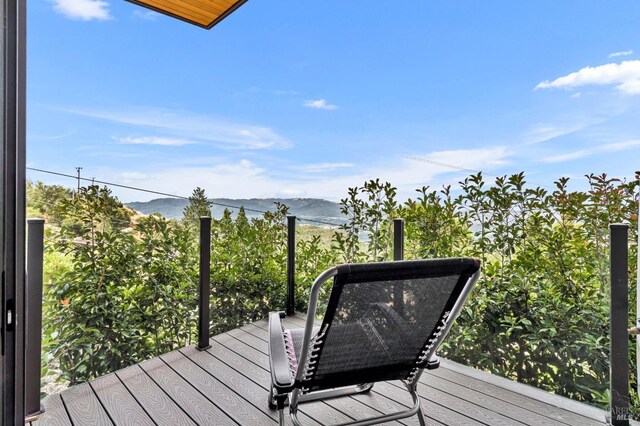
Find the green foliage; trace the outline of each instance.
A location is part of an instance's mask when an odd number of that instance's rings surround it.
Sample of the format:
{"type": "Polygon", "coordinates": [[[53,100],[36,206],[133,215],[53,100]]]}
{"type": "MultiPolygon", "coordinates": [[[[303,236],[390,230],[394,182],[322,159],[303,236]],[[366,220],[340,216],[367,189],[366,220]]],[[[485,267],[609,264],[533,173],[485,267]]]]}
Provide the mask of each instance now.
{"type": "Polygon", "coordinates": [[[59,185],[46,185],[40,181],[35,182],[27,181],[26,196],[28,200],[28,216],[44,218],[49,222],[54,222],[58,223],[63,220],[64,210],[61,203],[73,197],[73,191],[59,185]]]}
{"type": "Polygon", "coordinates": [[[189,198],[189,204],[184,208],[183,215],[183,223],[193,226],[198,226],[199,220],[200,217],[211,216],[211,208],[212,204],[206,197],[204,189],[198,187],[193,190],[192,194],[189,198]]]}
{"type": "Polygon", "coordinates": [[[349,188],[348,197],[341,200],[341,212],[349,219],[347,223],[340,226],[341,232],[334,233],[334,242],[333,249],[339,254],[344,262],[382,261],[392,259],[393,230],[391,221],[399,211],[399,207],[395,199],[397,189],[389,183],[380,183],[379,179],[367,181],[363,187],[349,188]],[[365,236],[366,244],[361,244],[360,236],[365,236]]]}
{"type": "MultiPolygon", "coordinates": [[[[62,371],[62,378],[73,385],[190,343],[196,338],[199,258],[198,228],[188,221],[169,221],[158,215],[143,217],[129,228],[129,212],[105,189],[88,186],[72,197],[66,197],[60,201],[62,219],[57,227],[47,226],[45,265],[44,346],[49,369],[62,371]]],[[[265,317],[270,310],[284,308],[286,296],[286,206],[277,203],[275,211],[249,221],[242,208],[234,221],[228,209],[220,220],[212,220],[211,267],[211,335],[216,334],[265,317]]],[[[310,283],[320,271],[333,262],[326,247],[321,247],[320,238],[315,236],[298,242],[299,266],[297,272],[298,307],[304,310],[310,283]]]]}
{"type": "Polygon", "coordinates": [[[44,346],[61,369],[63,378],[74,384],[125,366],[189,342],[194,322],[195,284],[192,273],[194,258],[190,235],[177,224],[170,224],[163,218],[151,216],[140,221],[135,237],[131,229],[125,228],[129,213],[107,190],[92,186],[80,190],[75,197],[62,202],[62,211],[66,218],[51,239],[47,240],[46,274],[47,282],[44,307],[44,346]]]}
{"type": "MultiPolygon", "coordinates": [[[[399,206],[395,201],[395,188],[377,181],[366,182],[363,187],[349,188],[348,197],[341,201],[342,211],[350,220],[334,236],[333,251],[343,261],[369,261],[388,260],[391,244],[390,225],[393,217],[405,218],[405,258],[421,258],[471,256],[480,258],[483,263],[481,279],[440,353],[445,357],[566,396],[606,407],[609,378],[608,224],[618,222],[631,223],[630,248],[631,294],[635,294],[638,191],[636,181],[628,183],[602,175],[588,175],[588,191],[569,191],[569,178],[558,179],[553,192],[527,186],[524,173],[496,178],[490,186],[479,172],[460,183],[459,195],[455,198],[448,186],[437,192],[425,187],[418,190],[419,196],[399,206]]],[[[635,360],[635,345],[630,346],[631,360],[635,360]]],[[[636,382],[635,369],[632,365],[632,383],[636,382]]],[[[630,299],[631,310],[635,312],[635,301],[630,299]]]]}
{"type": "MultiPolygon", "coordinates": [[[[349,221],[333,233],[330,243],[325,233],[300,232],[297,244],[296,273],[296,309],[304,312],[311,284],[321,271],[337,263],[390,260],[392,252],[392,219],[399,217],[406,219],[405,258],[472,256],[482,259],[482,276],[440,354],[448,358],[575,399],[605,406],[607,402],[609,340],[608,223],[630,222],[630,293],[635,295],[638,185],[601,175],[587,175],[587,191],[570,191],[568,178],[559,179],[551,191],[527,185],[524,173],[497,178],[489,184],[479,172],[463,180],[457,190],[447,186],[438,191],[425,187],[418,189],[416,198],[399,204],[394,186],[373,179],[360,187],[350,188],[340,207],[349,221]]],[[[179,223],[156,216],[145,217],[130,229],[130,214],[104,189],[89,186],[73,197],[58,189],[60,229],[47,228],[46,274],[48,283],[45,299],[45,346],[68,380],[76,383],[185,344],[195,338],[198,259],[197,218],[209,208],[203,191],[194,191],[192,209],[185,209],[185,220],[179,223]]],[[[286,294],[286,206],[277,203],[275,212],[249,220],[242,208],[234,220],[230,211],[212,222],[211,334],[221,332],[266,316],[268,311],[284,309],[286,294]]],[[[635,345],[630,346],[631,359],[635,361],[635,345]]],[[[630,310],[635,311],[635,300],[630,298],[630,310]]],[[[632,385],[637,381],[632,367],[632,385]]]]}
{"type": "Polygon", "coordinates": [[[286,277],[284,273],[286,266],[286,228],[283,223],[287,212],[285,205],[277,205],[276,213],[266,213],[263,218],[248,220],[243,209],[239,211],[235,221],[231,218],[231,214],[227,209],[222,218],[212,223],[212,332],[216,333],[227,330],[257,319],[265,317],[269,310],[284,306],[286,277]]]}

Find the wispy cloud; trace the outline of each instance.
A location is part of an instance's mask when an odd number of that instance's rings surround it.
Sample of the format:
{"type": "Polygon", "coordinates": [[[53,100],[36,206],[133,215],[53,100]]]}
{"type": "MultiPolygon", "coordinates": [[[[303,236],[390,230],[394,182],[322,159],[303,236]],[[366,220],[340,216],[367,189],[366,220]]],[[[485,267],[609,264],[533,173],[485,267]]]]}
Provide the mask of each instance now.
{"type": "Polygon", "coordinates": [[[109,3],[101,0],[51,0],[55,11],[71,19],[88,21],[91,20],[107,20],[112,19],[109,9],[109,3]]]}
{"type": "Polygon", "coordinates": [[[119,175],[127,181],[142,180],[148,178],[146,177],[148,176],[143,173],[137,172],[123,172],[119,175]]]}
{"type": "Polygon", "coordinates": [[[308,173],[317,173],[333,171],[339,169],[351,168],[354,167],[354,163],[341,162],[337,163],[326,162],[322,163],[306,164],[295,168],[308,173]]]}
{"type": "Polygon", "coordinates": [[[635,148],[640,147],[640,140],[634,140],[630,141],[606,144],[591,148],[578,150],[564,154],[545,158],[541,161],[548,163],[558,163],[577,159],[598,154],[610,153],[615,152],[623,151],[635,148]]]}
{"type": "Polygon", "coordinates": [[[308,100],[303,103],[303,106],[311,108],[327,110],[334,110],[338,109],[338,106],[332,104],[326,103],[328,102],[324,99],[320,99],[316,100],[308,100]]]}
{"type": "Polygon", "coordinates": [[[143,137],[119,137],[113,138],[123,144],[140,145],[149,145],[172,146],[182,146],[197,143],[197,142],[186,139],[166,137],[150,136],[143,137]]]}
{"type": "Polygon", "coordinates": [[[544,81],[538,84],[534,89],[564,88],[569,89],[582,86],[591,85],[606,85],[615,84],[617,90],[623,93],[633,95],[640,94],[640,60],[632,60],[619,63],[612,63],[594,67],[585,67],[580,70],[558,78],[552,81],[544,81]]]}
{"type": "Polygon", "coordinates": [[[216,117],[198,114],[151,108],[140,108],[127,110],[75,109],[61,109],[67,112],[117,123],[133,127],[137,129],[153,129],[154,133],[159,132],[171,135],[171,139],[179,139],[214,144],[227,149],[282,149],[291,147],[291,143],[285,138],[269,127],[252,124],[247,124],[225,120],[216,117]]]}
{"type": "MultiPolygon", "coordinates": [[[[302,174],[298,172],[284,175],[270,167],[260,165],[253,161],[245,159],[229,162],[222,159],[220,163],[162,168],[154,167],[144,171],[144,178],[140,176],[145,188],[176,194],[188,195],[194,187],[201,186],[211,197],[243,198],[286,197],[319,197],[337,201],[346,194],[349,187],[359,186],[368,180],[377,178],[390,182],[398,188],[399,197],[413,197],[416,189],[424,185],[456,184],[461,176],[469,173],[440,165],[426,164],[401,157],[385,157],[379,164],[361,168],[354,165],[347,174],[302,174]]],[[[417,157],[470,169],[489,170],[508,163],[511,152],[507,147],[500,147],[415,153],[417,157]]],[[[113,188],[121,199],[135,201],[154,198],[154,196],[113,188]]],[[[112,171],[100,177],[106,180],[113,179],[117,181],[123,178],[123,171],[112,171]]]]}
{"type": "Polygon", "coordinates": [[[141,10],[137,9],[133,11],[133,16],[140,19],[150,21],[155,21],[160,14],[151,10],[141,10]]]}
{"type": "Polygon", "coordinates": [[[563,123],[554,124],[550,123],[539,123],[531,126],[529,130],[524,133],[524,143],[528,145],[541,143],[550,141],[554,139],[573,134],[600,124],[604,122],[616,114],[614,111],[608,111],[608,115],[591,115],[582,117],[565,119],[563,123]]]}
{"type": "Polygon", "coordinates": [[[504,146],[498,146],[494,147],[473,149],[437,151],[421,157],[436,163],[441,163],[442,166],[435,165],[437,171],[443,172],[457,169],[478,170],[485,168],[491,168],[507,164],[507,159],[512,153],[510,149],[504,146]],[[449,165],[456,167],[447,167],[449,165]]]}
{"type": "Polygon", "coordinates": [[[31,133],[27,135],[28,140],[51,141],[64,139],[69,137],[73,135],[75,133],[72,131],[70,131],[63,134],[54,135],[38,134],[31,134],[31,133]]]}
{"type": "Polygon", "coordinates": [[[634,53],[633,50],[628,50],[626,51],[622,51],[614,52],[609,55],[609,58],[613,58],[617,57],[628,56],[632,55],[634,53]]]}

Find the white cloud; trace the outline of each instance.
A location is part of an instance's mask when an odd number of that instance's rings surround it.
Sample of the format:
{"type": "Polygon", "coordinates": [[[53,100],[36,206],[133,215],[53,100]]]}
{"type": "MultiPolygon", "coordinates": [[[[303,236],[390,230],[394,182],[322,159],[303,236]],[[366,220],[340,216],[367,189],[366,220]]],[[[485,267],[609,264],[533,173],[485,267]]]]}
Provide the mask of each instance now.
{"type": "Polygon", "coordinates": [[[152,129],[156,132],[160,131],[179,139],[211,143],[227,149],[283,149],[291,147],[291,143],[285,138],[269,127],[229,121],[211,116],[160,109],[150,108],[140,108],[127,110],[63,109],[68,112],[118,123],[140,129],[152,129]]]}
{"type": "Polygon", "coordinates": [[[128,181],[137,180],[142,180],[148,178],[146,177],[148,176],[143,173],[137,172],[121,172],[121,177],[128,181]]]}
{"type": "Polygon", "coordinates": [[[316,100],[308,100],[303,103],[303,106],[311,108],[327,110],[335,110],[339,108],[337,106],[332,104],[328,104],[326,100],[324,99],[320,99],[316,100]]]}
{"type": "Polygon", "coordinates": [[[151,10],[140,10],[138,9],[133,11],[133,16],[142,20],[155,21],[160,14],[151,10]]]}
{"type": "Polygon", "coordinates": [[[538,84],[534,89],[563,88],[569,89],[589,85],[606,85],[615,84],[617,89],[623,93],[633,95],[640,94],[640,60],[632,60],[619,63],[612,63],[594,67],[585,67],[580,70],[558,78],[552,81],[544,81],[538,84]]]}
{"type": "MultiPolygon", "coordinates": [[[[414,197],[415,190],[425,185],[438,186],[442,184],[456,184],[462,176],[467,176],[468,172],[456,170],[440,165],[427,164],[400,157],[381,158],[380,165],[352,170],[350,174],[309,175],[297,173],[290,175],[284,175],[270,167],[262,167],[251,161],[245,159],[234,162],[226,162],[210,165],[181,166],[164,169],[153,168],[145,171],[144,187],[153,190],[180,195],[189,195],[194,187],[201,186],[210,197],[242,198],[289,197],[318,197],[336,201],[345,196],[349,187],[360,186],[368,180],[377,178],[390,182],[397,187],[399,199],[406,197],[414,197]]],[[[494,167],[506,164],[511,152],[505,146],[479,149],[442,151],[427,153],[415,153],[422,158],[470,169],[488,170],[494,167]]],[[[113,190],[120,199],[128,201],[138,201],[152,199],[157,196],[115,188],[113,190]]],[[[105,171],[103,179],[117,181],[122,178],[122,171],[105,171]]]]}
{"type": "Polygon", "coordinates": [[[88,21],[91,20],[107,20],[112,19],[109,9],[109,3],[101,0],[52,0],[55,11],[62,14],[71,19],[88,21]]]}
{"type": "Polygon", "coordinates": [[[543,162],[550,163],[558,163],[577,159],[598,154],[610,153],[615,152],[623,151],[635,148],[640,147],[640,140],[633,140],[631,141],[606,144],[591,148],[579,150],[564,154],[549,157],[542,159],[543,162]]]}
{"type": "Polygon", "coordinates": [[[524,138],[526,144],[536,144],[549,141],[553,139],[571,134],[582,130],[588,126],[586,123],[579,123],[577,124],[558,125],[546,124],[541,124],[534,126],[525,134],[524,138]]]}
{"type": "Polygon", "coordinates": [[[347,162],[337,163],[326,162],[324,163],[320,163],[308,164],[297,167],[296,168],[304,172],[311,173],[318,173],[332,171],[339,169],[351,168],[355,165],[352,163],[345,163],[347,162]]]}
{"type": "Polygon", "coordinates": [[[123,144],[142,145],[149,145],[172,146],[182,146],[197,143],[190,140],[178,138],[165,137],[151,136],[146,136],[144,137],[128,137],[114,138],[118,141],[123,144]]]}
{"type": "Polygon", "coordinates": [[[626,56],[632,55],[634,53],[633,50],[629,50],[625,51],[622,51],[614,52],[609,55],[609,58],[612,58],[626,56]]]}

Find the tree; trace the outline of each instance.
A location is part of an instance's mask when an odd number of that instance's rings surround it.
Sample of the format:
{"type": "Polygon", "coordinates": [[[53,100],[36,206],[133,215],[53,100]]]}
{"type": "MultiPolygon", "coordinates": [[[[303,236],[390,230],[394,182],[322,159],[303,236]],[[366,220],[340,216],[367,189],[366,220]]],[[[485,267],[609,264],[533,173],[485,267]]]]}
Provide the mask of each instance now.
{"type": "Polygon", "coordinates": [[[211,216],[211,207],[213,203],[207,199],[204,189],[197,187],[189,198],[189,205],[186,206],[183,212],[183,222],[188,225],[197,225],[201,216],[211,216]]]}

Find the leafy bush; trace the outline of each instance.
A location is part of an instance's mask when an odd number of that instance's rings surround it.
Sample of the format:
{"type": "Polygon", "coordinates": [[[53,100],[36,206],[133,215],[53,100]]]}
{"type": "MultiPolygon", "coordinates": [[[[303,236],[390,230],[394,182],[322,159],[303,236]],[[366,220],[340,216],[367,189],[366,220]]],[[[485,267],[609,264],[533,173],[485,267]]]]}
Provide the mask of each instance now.
{"type": "MultiPolygon", "coordinates": [[[[390,260],[392,255],[392,218],[403,217],[406,223],[405,258],[472,256],[482,259],[482,277],[441,352],[445,357],[579,400],[603,405],[607,403],[609,340],[608,223],[625,221],[631,223],[630,248],[631,293],[635,295],[638,185],[601,175],[589,175],[587,191],[570,191],[567,177],[558,180],[553,191],[528,186],[523,173],[497,178],[490,185],[480,173],[467,177],[457,190],[447,186],[438,191],[425,187],[418,189],[416,198],[399,204],[394,186],[375,179],[350,190],[340,204],[349,221],[334,232],[331,244],[307,232],[297,241],[296,308],[304,312],[312,280],[323,270],[335,263],[390,260]]],[[[65,377],[74,384],[191,342],[195,338],[198,261],[197,212],[208,206],[203,192],[194,193],[192,209],[185,209],[185,220],[178,222],[151,215],[131,224],[131,214],[104,189],[89,186],[75,195],[55,190],[59,196],[55,211],[59,228],[47,228],[45,317],[45,345],[65,377]]],[[[278,204],[274,212],[249,221],[242,209],[234,219],[229,211],[212,223],[211,330],[212,335],[263,317],[270,311],[284,309],[286,294],[286,207],[278,204]]],[[[630,347],[631,360],[635,360],[635,344],[630,347]]],[[[635,300],[630,299],[630,308],[635,311],[635,300]]]]}
{"type": "MultiPolygon", "coordinates": [[[[392,218],[403,217],[406,223],[406,258],[472,256],[482,259],[482,276],[440,353],[447,358],[575,399],[606,406],[608,401],[609,365],[609,339],[608,224],[619,222],[630,222],[630,294],[635,294],[637,248],[638,202],[637,181],[628,183],[602,175],[588,175],[589,190],[585,192],[568,190],[569,179],[563,178],[555,182],[555,191],[527,187],[523,173],[497,178],[493,185],[488,185],[481,174],[472,175],[460,183],[461,194],[454,198],[450,186],[436,192],[424,187],[418,190],[419,196],[399,206],[394,201],[395,189],[377,181],[369,181],[362,187],[349,189],[349,198],[342,200],[343,211],[350,219],[336,236],[333,248],[347,261],[390,259],[391,236],[388,231],[392,218]],[[365,247],[358,236],[364,236],[368,241],[365,247]]],[[[635,361],[635,345],[630,345],[630,359],[635,361]]],[[[631,365],[632,383],[636,382],[635,367],[631,365]]],[[[630,298],[630,308],[635,312],[635,300],[630,298]]]]}

